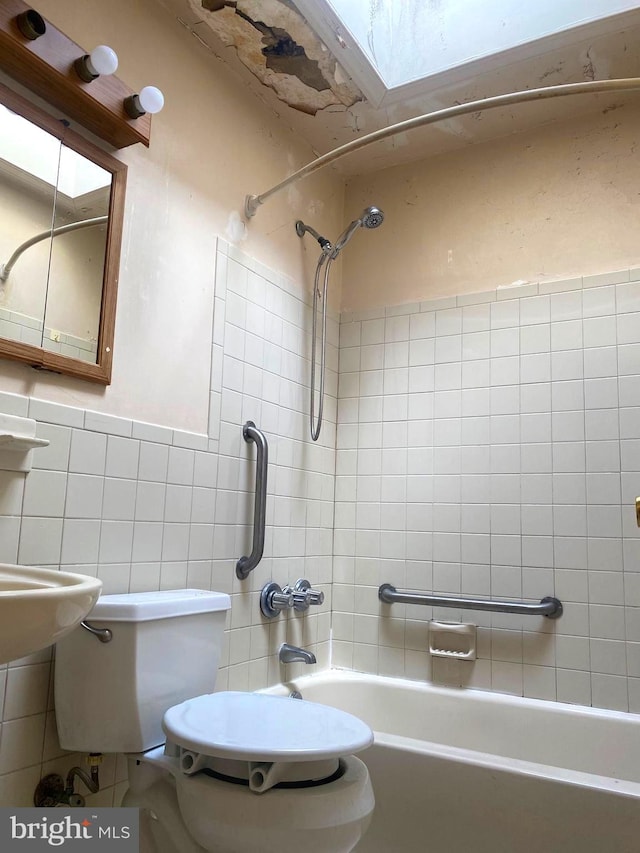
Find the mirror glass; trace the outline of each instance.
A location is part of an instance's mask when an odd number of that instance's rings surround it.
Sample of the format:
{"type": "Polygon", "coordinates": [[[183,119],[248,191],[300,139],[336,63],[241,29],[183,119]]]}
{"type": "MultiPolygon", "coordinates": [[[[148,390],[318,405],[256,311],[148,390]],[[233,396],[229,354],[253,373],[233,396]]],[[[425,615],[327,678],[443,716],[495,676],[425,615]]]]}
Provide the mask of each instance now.
{"type": "Polygon", "coordinates": [[[107,385],[111,380],[117,289],[127,166],[72,129],[68,120],[54,116],[0,83],[0,357],[17,360],[39,369],[75,376],[107,385]]]}
{"type": "Polygon", "coordinates": [[[0,336],[96,364],[112,177],[111,173],[74,150],[47,131],[0,104],[0,279],[0,336]]]}
{"type": "Polygon", "coordinates": [[[61,144],[55,137],[0,104],[0,336],[41,347],[51,241],[50,232],[52,227],[61,144]],[[15,252],[35,236],[46,233],[50,235],[24,251],[23,256],[15,252]]]}
{"type": "Polygon", "coordinates": [[[53,222],[53,228],[42,346],[46,349],[86,361],[96,363],[104,266],[106,249],[112,174],[69,148],[63,143],[61,149],[53,222]]]}

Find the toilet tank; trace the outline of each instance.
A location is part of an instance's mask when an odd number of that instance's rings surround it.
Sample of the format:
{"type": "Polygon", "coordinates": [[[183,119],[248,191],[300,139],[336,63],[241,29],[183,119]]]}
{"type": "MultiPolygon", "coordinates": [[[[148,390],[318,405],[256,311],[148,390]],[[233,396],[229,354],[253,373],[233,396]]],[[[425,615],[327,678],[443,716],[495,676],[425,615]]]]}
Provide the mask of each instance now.
{"type": "Polygon", "coordinates": [[[164,712],[170,707],[192,697],[213,692],[222,649],[226,615],[230,608],[230,598],[227,594],[192,589],[101,596],[86,620],[93,627],[111,629],[113,639],[106,644],[81,626],[57,643],[55,669],[55,708],[60,745],[66,750],[88,752],[141,752],[162,744],[165,740],[161,725],[164,712]]]}

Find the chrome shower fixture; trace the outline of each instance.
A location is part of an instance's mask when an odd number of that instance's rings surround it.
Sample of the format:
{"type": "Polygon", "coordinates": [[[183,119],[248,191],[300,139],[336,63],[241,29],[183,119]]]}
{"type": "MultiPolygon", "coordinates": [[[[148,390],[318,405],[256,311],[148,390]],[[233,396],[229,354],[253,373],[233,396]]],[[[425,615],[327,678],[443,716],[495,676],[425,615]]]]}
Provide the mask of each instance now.
{"type": "Polygon", "coordinates": [[[333,247],[329,240],[328,240],[321,235],[313,228],[307,225],[301,220],[297,220],[295,224],[295,229],[298,236],[302,238],[308,231],[317,241],[325,254],[329,254],[333,251],[333,247]]]}
{"type": "Polygon", "coordinates": [[[348,242],[356,231],[361,227],[369,229],[374,229],[380,226],[384,219],[384,213],[378,208],[374,206],[370,206],[363,211],[361,217],[352,222],[338,239],[335,244],[334,251],[336,256],[348,242]]]}
{"type": "Polygon", "coordinates": [[[384,214],[378,207],[371,206],[366,208],[358,219],[352,221],[335,243],[333,244],[321,235],[312,227],[306,224],[301,220],[297,220],[295,224],[295,229],[298,236],[302,238],[306,233],[310,233],[320,245],[324,253],[330,256],[332,260],[336,258],[340,252],[349,241],[355,232],[361,227],[369,229],[374,229],[380,226],[384,220],[384,214]]]}
{"type": "Polygon", "coordinates": [[[338,257],[341,251],[360,227],[374,229],[380,226],[384,219],[384,213],[377,207],[371,206],[366,208],[358,219],[353,220],[334,244],[323,237],[314,229],[300,220],[296,221],[295,228],[297,235],[301,238],[308,232],[316,239],[322,249],[316,268],[313,293],[313,312],[310,393],[310,428],[312,440],[317,441],[319,437],[323,415],[324,384],[326,349],[327,296],[329,274],[332,262],[338,257]],[[319,401],[317,419],[315,413],[315,393],[317,318],[319,300],[322,300],[322,318],[319,401]],[[320,286],[321,270],[324,266],[322,290],[320,286]]]}
{"type": "Polygon", "coordinates": [[[370,206],[363,211],[362,222],[363,226],[369,229],[373,229],[379,227],[384,220],[384,213],[378,208],[374,206],[370,206]]]}

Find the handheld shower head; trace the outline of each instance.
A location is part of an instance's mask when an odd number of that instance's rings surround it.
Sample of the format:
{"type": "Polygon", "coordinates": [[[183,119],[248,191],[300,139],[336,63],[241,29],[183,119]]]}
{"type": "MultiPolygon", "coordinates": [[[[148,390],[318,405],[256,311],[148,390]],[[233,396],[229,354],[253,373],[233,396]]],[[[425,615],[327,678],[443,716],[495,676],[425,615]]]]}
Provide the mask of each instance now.
{"type": "Polygon", "coordinates": [[[295,224],[297,236],[302,237],[308,232],[319,242],[323,250],[316,267],[313,296],[310,396],[310,423],[312,440],[317,441],[321,429],[323,414],[324,386],[326,351],[327,291],[331,265],[359,227],[370,229],[378,228],[385,218],[383,212],[375,206],[369,206],[362,212],[361,217],[351,222],[333,246],[315,230],[299,219],[295,224]],[[320,379],[318,392],[319,400],[317,412],[315,404],[316,394],[316,348],[318,305],[322,300],[322,331],[320,337],[321,348],[319,369],[320,379]],[[323,286],[321,290],[320,279],[323,266],[324,270],[323,286]]]}
{"type": "Polygon", "coordinates": [[[376,228],[381,225],[384,219],[384,213],[374,205],[364,210],[360,218],[353,221],[347,228],[334,244],[334,255],[336,256],[345,246],[359,227],[364,227],[370,229],[376,228]]]}
{"type": "Polygon", "coordinates": [[[361,219],[362,226],[369,229],[378,228],[384,220],[384,213],[378,208],[374,206],[370,206],[364,210],[361,219]]]}

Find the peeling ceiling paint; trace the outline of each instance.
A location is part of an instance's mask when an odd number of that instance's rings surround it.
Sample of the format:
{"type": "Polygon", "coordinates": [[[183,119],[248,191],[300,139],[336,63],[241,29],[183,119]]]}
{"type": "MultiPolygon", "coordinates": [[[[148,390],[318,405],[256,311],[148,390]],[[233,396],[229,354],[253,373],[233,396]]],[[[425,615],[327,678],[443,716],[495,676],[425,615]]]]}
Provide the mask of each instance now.
{"type": "Polygon", "coordinates": [[[294,109],[312,115],[330,106],[340,106],[346,109],[362,99],[362,95],[355,85],[339,67],[334,57],[311,29],[292,3],[287,0],[189,0],[189,5],[220,39],[225,46],[235,48],[239,59],[261,83],[273,89],[279,99],[294,109]]]}
{"type": "MultiPolygon", "coordinates": [[[[407,99],[376,108],[362,96],[333,55],[311,30],[289,0],[157,0],[193,37],[194,51],[203,47],[235,73],[247,88],[295,132],[308,141],[316,154],[322,154],[372,131],[437,109],[513,91],[585,80],[640,76],[640,61],[636,47],[640,42],[640,10],[624,18],[619,30],[594,36],[587,34],[568,48],[549,44],[544,51],[509,62],[501,61],[479,74],[428,87],[407,99]],[[276,53],[295,50],[302,47],[305,57],[317,67],[330,88],[318,90],[308,83],[322,84],[315,75],[303,82],[285,61],[285,73],[268,66],[280,60],[276,53]],[[292,40],[265,54],[263,49],[279,45],[281,30],[292,40]],[[263,33],[255,22],[267,28],[263,33]]],[[[606,115],[625,104],[636,110],[639,96],[631,92],[608,95],[555,99],[464,116],[379,142],[338,162],[334,167],[346,176],[362,174],[437,155],[504,136],[537,128],[542,124],[599,112],[606,115]]],[[[331,45],[339,57],[342,46],[331,45]]]]}

